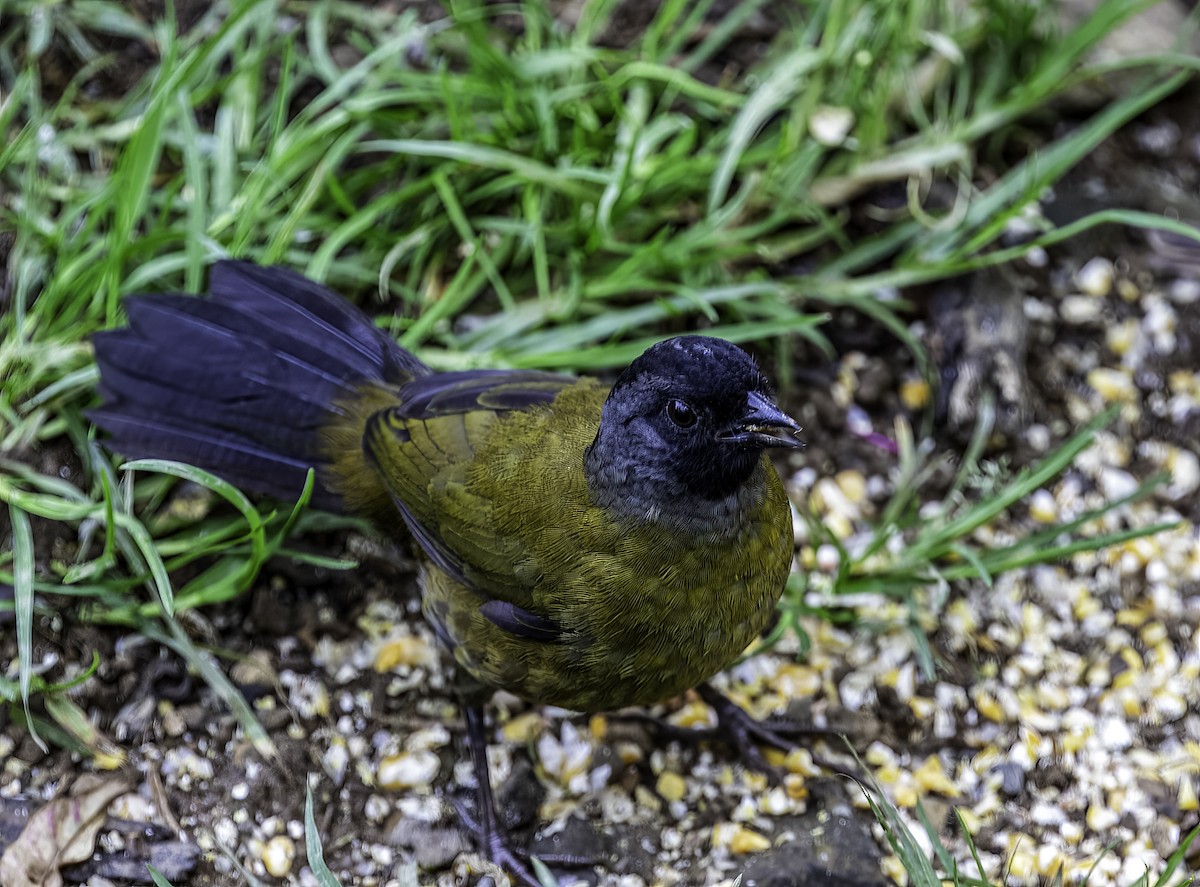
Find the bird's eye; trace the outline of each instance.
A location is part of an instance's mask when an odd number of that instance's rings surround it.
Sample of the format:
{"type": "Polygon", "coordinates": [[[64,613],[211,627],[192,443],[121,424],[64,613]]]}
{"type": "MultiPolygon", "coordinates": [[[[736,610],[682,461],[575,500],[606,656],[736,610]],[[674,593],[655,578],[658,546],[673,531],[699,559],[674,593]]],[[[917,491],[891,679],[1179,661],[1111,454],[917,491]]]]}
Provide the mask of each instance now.
{"type": "Polygon", "coordinates": [[[696,413],[688,404],[681,400],[676,399],[668,402],[667,407],[667,415],[675,425],[681,428],[688,428],[692,426],[696,423],[697,419],[696,413]]]}

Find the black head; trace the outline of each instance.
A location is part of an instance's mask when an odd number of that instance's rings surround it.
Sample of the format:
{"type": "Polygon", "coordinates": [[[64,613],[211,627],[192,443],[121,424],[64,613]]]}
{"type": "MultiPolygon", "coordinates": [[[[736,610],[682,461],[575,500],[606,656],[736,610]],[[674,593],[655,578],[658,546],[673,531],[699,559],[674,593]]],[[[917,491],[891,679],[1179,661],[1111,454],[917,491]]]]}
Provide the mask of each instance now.
{"type": "Polygon", "coordinates": [[[655,344],[632,363],[615,384],[603,408],[600,429],[587,457],[590,482],[625,488],[624,495],[645,493],[647,498],[678,496],[716,500],[731,495],[752,476],[764,447],[801,447],[793,435],[800,427],[775,405],[770,384],[747,353],[726,340],[699,336],[684,336],[655,344]]]}

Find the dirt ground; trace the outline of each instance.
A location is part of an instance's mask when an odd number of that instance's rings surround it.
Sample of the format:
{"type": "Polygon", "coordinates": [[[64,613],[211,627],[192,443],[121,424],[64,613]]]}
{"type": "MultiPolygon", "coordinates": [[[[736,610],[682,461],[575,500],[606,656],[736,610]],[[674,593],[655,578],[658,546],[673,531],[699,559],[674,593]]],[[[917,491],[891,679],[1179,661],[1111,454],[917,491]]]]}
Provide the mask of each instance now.
{"type": "MultiPolygon", "coordinates": [[[[406,884],[414,861],[422,867],[418,883],[454,884],[470,865],[454,805],[473,801],[447,662],[419,615],[415,575],[403,546],[343,530],[307,534],[296,546],[363,564],[353,572],[321,570],[276,558],[251,592],[223,606],[188,615],[188,631],[212,650],[254,707],[279,754],[262,759],[209,688],[158,645],[93,624],[59,600],[34,623],[35,656],[56,679],[99,657],[100,669],[72,697],[127,753],[133,791],[113,808],[114,817],[142,825],[105,830],[98,858],[73,870],[76,878],[122,882],[128,861],[150,857],[177,884],[217,885],[235,882],[239,864],[263,879],[309,885],[302,830],[305,787],[311,784],[325,858],[344,884],[406,884]]],[[[501,697],[491,710],[499,726],[493,766],[505,816],[539,853],[593,858],[599,869],[553,866],[563,882],[711,884],[745,871],[744,884],[793,884],[818,876],[849,884],[882,884],[893,878],[879,831],[852,782],[792,760],[781,797],[721,749],[664,743],[635,720],[572,717],[501,697]]],[[[1016,291],[1021,339],[1010,346],[1021,390],[1012,396],[1011,435],[992,456],[1017,472],[1079,426],[1078,401],[1096,396],[1097,369],[1128,367],[1127,410],[1111,429],[1110,444],[1129,451],[1122,471],[1138,479],[1161,467],[1163,446],[1196,452],[1200,410],[1169,405],[1174,387],[1200,367],[1200,250],[1147,234],[1111,227],[1057,247],[1038,264],[1025,263],[1002,284],[1016,291]],[[1171,340],[1149,345],[1136,364],[1121,362],[1112,332],[1129,323],[1152,338],[1160,328],[1171,340]],[[1080,270],[1097,257],[1113,262],[1114,284],[1095,295],[1081,294],[1080,270]]],[[[857,697],[852,673],[873,674],[860,660],[885,655],[903,634],[807,625],[825,661],[792,695],[762,690],[762,684],[796,675],[787,648],[736,668],[728,683],[753,706],[792,701],[787,712],[841,729],[875,772],[885,773],[887,750],[914,766],[933,757],[950,764],[981,754],[968,706],[959,729],[940,730],[910,702],[952,685],[970,697],[979,681],[1012,662],[1005,644],[961,644],[950,618],[931,633],[938,658],[938,681],[915,677],[908,695],[879,683],[857,697]]],[[[916,373],[912,358],[882,329],[857,314],[837,313],[826,331],[840,352],[832,363],[798,346],[795,377],[782,385],[805,430],[808,450],[781,469],[797,498],[811,495],[820,479],[856,473],[866,480],[866,515],[886,499],[894,458],[853,430],[847,400],[884,432],[903,414],[920,427],[921,413],[906,406],[901,392],[916,373]]],[[[1107,141],[1045,200],[1044,212],[1059,224],[1106,206],[1144,209],[1200,222],[1200,93],[1192,87],[1107,141]]],[[[10,841],[26,815],[84,766],[63,751],[42,752],[16,722],[0,730],[0,845],[10,841]]],[[[1005,781],[999,812],[975,836],[980,848],[1001,859],[1015,822],[1037,839],[1035,809],[1065,795],[1075,771],[1046,764],[1005,781]]],[[[940,329],[987,324],[975,311],[995,294],[962,280],[957,294],[914,293],[913,329],[936,346],[940,329]]],[[[1200,740],[1189,696],[1178,716],[1130,717],[1130,748],[1200,740]]],[[[1182,607],[1167,641],[1190,651],[1200,586],[1182,572],[1169,588],[1182,607]]],[[[1148,562],[1114,580],[1115,611],[1142,599],[1158,581],[1148,562]]],[[[70,556],[79,540],[35,521],[39,568],[70,556]]],[[[75,477],[81,469],[68,446],[19,455],[44,473],[75,477]]],[[[1196,809],[1179,798],[1182,777],[1174,778],[1175,795],[1153,796],[1161,817],[1184,831],[1197,823],[1196,809]]],[[[928,807],[937,823],[976,798],[933,782],[928,807]]],[[[1194,521],[1200,516],[1200,495],[1157,496],[1154,506],[1194,521]]],[[[937,451],[961,452],[962,434],[945,415],[932,437],[937,451]]],[[[689,697],[662,710],[684,725],[704,722],[704,706],[689,697]]],[[[980,638],[1022,617],[979,609],[974,616],[980,638]]],[[[1099,641],[1084,634],[1056,637],[1057,646],[1087,656],[1099,641]]],[[[984,358],[984,376],[996,369],[996,355],[942,354],[947,367],[984,358]]],[[[973,607],[988,593],[982,587],[950,589],[950,598],[973,607]]],[[[1118,820],[1106,831],[1085,803],[1087,836],[1135,826],[1118,820]]],[[[0,657],[16,662],[12,631],[3,632],[0,657]]],[[[910,650],[887,664],[902,672],[913,661],[910,650]]],[[[1038,123],[1050,130],[1073,125],[1065,119],[1038,123]]],[[[1081,473],[1083,492],[1098,485],[1081,473]]]]}

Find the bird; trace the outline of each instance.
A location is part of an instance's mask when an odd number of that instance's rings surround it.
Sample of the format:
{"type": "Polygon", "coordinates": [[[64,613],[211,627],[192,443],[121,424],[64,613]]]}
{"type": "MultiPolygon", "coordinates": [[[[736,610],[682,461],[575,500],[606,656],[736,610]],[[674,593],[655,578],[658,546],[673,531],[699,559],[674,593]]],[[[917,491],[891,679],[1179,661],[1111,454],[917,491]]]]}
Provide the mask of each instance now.
{"type": "Polygon", "coordinates": [[[250,492],[293,502],[314,470],[313,508],[365,517],[385,537],[411,537],[418,554],[422,612],[456,663],[471,755],[479,774],[480,839],[488,856],[529,883],[537,883],[496,819],[487,771],[484,702],[498,688],[527,700],[581,712],[599,712],[662,702],[697,687],[739,739],[779,743],[779,737],[705,682],[735,660],[768,627],[792,567],[794,541],[790,502],[768,450],[800,448],[798,423],[778,406],[771,384],[749,354],[730,341],[701,335],[676,336],[649,346],[610,386],[597,379],[515,368],[436,372],[378,328],[367,314],[339,295],[293,270],[223,259],[211,268],[208,297],[169,293],[131,296],[123,302],[128,324],[93,337],[101,404],[88,412],[113,452],[128,458],[169,458],[205,469],[250,492]]]}

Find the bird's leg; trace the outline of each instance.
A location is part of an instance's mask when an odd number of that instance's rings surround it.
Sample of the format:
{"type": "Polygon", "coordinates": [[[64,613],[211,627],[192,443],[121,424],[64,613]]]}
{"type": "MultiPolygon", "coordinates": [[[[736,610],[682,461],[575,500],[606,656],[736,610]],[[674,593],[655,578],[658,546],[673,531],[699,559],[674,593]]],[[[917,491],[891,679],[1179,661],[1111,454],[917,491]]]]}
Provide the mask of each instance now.
{"type": "Polygon", "coordinates": [[[483,846],[483,851],[489,860],[514,875],[517,879],[531,887],[537,887],[541,883],[532,873],[519,852],[511,846],[511,837],[498,820],[491,786],[487,752],[487,741],[482,703],[465,702],[463,706],[467,730],[467,740],[477,780],[478,820],[473,822],[460,811],[460,816],[467,827],[476,832],[483,846]]]}

